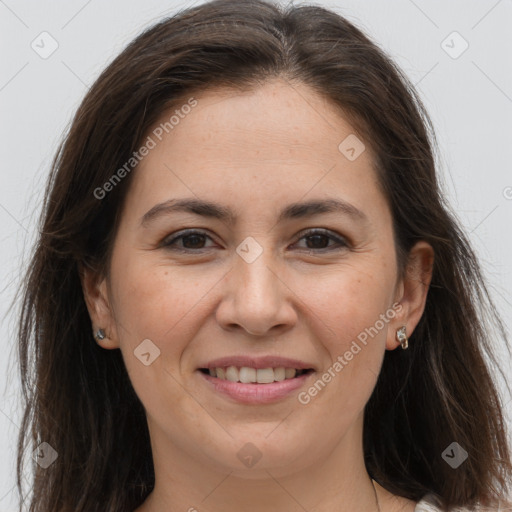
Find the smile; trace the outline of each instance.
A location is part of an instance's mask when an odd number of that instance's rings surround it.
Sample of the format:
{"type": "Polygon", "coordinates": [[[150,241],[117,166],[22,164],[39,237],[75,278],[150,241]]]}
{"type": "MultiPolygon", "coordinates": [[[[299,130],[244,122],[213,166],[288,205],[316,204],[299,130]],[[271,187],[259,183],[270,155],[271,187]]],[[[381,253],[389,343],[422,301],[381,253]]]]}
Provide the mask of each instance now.
{"type": "Polygon", "coordinates": [[[292,379],[313,370],[280,367],[274,368],[264,368],[258,369],[250,367],[240,367],[230,366],[228,367],[220,367],[207,369],[205,368],[200,370],[204,373],[208,373],[211,376],[222,380],[226,380],[232,382],[266,384],[283,381],[287,379],[292,379]]]}
{"type": "Polygon", "coordinates": [[[311,369],[300,369],[280,367],[272,368],[258,368],[228,366],[230,367],[202,368],[198,372],[210,390],[227,398],[237,403],[248,404],[265,404],[279,401],[287,397],[300,388],[304,386],[306,380],[315,372],[311,369]]]}

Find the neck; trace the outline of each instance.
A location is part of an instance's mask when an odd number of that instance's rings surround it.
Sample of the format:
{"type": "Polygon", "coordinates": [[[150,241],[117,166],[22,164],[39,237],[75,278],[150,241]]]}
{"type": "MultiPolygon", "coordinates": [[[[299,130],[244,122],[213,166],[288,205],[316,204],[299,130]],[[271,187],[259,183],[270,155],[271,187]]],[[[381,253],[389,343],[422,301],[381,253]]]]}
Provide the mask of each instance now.
{"type": "Polygon", "coordinates": [[[155,488],[144,504],[135,512],[156,512],[161,510],[199,512],[233,512],[246,509],[249,503],[252,512],[279,512],[283,510],[326,512],[334,510],[341,512],[357,511],[380,512],[377,494],[364,465],[362,441],[362,415],[361,420],[342,438],[334,448],[326,446],[324,451],[305,464],[298,460],[291,460],[286,466],[270,458],[266,463],[264,456],[252,469],[243,471],[235,467],[219,467],[215,462],[197,458],[169,441],[163,432],[150,425],[155,473],[155,488]]]}

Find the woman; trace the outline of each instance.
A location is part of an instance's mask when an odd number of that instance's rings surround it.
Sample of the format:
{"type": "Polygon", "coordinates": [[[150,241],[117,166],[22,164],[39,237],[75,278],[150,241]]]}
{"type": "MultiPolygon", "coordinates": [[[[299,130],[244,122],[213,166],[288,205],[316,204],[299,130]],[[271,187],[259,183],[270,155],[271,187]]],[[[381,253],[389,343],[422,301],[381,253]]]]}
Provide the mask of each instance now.
{"type": "Polygon", "coordinates": [[[300,511],[351,511],[504,510],[511,465],[500,399],[486,362],[496,338],[506,338],[470,245],[445,204],[437,183],[431,123],[410,83],[374,43],[341,16],[319,7],[280,7],[258,0],[239,2],[216,0],[183,12],[152,27],[136,39],[105,70],[87,94],[56,157],[48,184],[39,240],[25,281],[19,348],[26,407],[19,447],[18,478],[21,482],[22,454],[30,438],[37,465],[30,511],[300,511]]]}

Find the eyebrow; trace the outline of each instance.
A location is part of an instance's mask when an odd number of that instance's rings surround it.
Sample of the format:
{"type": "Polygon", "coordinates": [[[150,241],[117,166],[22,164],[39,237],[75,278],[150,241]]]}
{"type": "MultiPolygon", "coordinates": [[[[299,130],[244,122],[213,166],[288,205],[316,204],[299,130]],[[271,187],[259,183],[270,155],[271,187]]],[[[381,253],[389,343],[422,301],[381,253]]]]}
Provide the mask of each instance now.
{"type": "MultiPolygon", "coordinates": [[[[218,219],[232,226],[236,223],[237,218],[235,212],[227,207],[216,203],[195,198],[185,198],[181,199],[170,199],[155,205],[141,217],[140,225],[145,228],[149,223],[162,216],[177,212],[185,212],[194,214],[205,217],[218,219]]],[[[323,199],[292,203],[283,208],[280,213],[277,222],[308,217],[320,214],[331,213],[339,213],[350,217],[358,221],[368,221],[367,216],[353,205],[341,199],[328,198],[323,199]]]]}

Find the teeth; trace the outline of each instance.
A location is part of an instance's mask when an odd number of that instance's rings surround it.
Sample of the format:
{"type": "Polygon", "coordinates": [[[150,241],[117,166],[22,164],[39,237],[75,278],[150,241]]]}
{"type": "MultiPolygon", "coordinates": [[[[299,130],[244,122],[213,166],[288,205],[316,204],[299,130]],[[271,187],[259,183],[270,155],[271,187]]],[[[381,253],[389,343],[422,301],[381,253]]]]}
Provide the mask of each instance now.
{"type": "Polygon", "coordinates": [[[235,382],[239,381],[239,372],[237,368],[233,366],[231,366],[226,369],[226,379],[230,381],[235,382]]]}
{"type": "Polygon", "coordinates": [[[274,368],[274,378],[276,381],[280,381],[285,380],[286,376],[286,371],[284,367],[274,368]]]}
{"type": "Polygon", "coordinates": [[[239,373],[239,378],[240,382],[245,383],[252,383],[257,381],[257,372],[255,368],[241,367],[239,373]]]}
{"type": "Polygon", "coordinates": [[[287,379],[294,378],[296,374],[296,370],[292,368],[286,368],[285,371],[285,378],[287,379]]]}
{"type": "Polygon", "coordinates": [[[258,369],[257,372],[257,382],[260,383],[269,383],[274,382],[274,370],[271,368],[266,368],[264,369],[258,369]]]}
{"type": "Polygon", "coordinates": [[[293,368],[286,368],[282,367],[258,369],[247,367],[238,368],[234,366],[230,366],[226,368],[219,367],[209,369],[209,374],[222,380],[228,380],[232,382],[251,383],[266,383],[279,382],[286,379],[290,379],[302,374],[304,370],[297,370],[293,368]]]}

